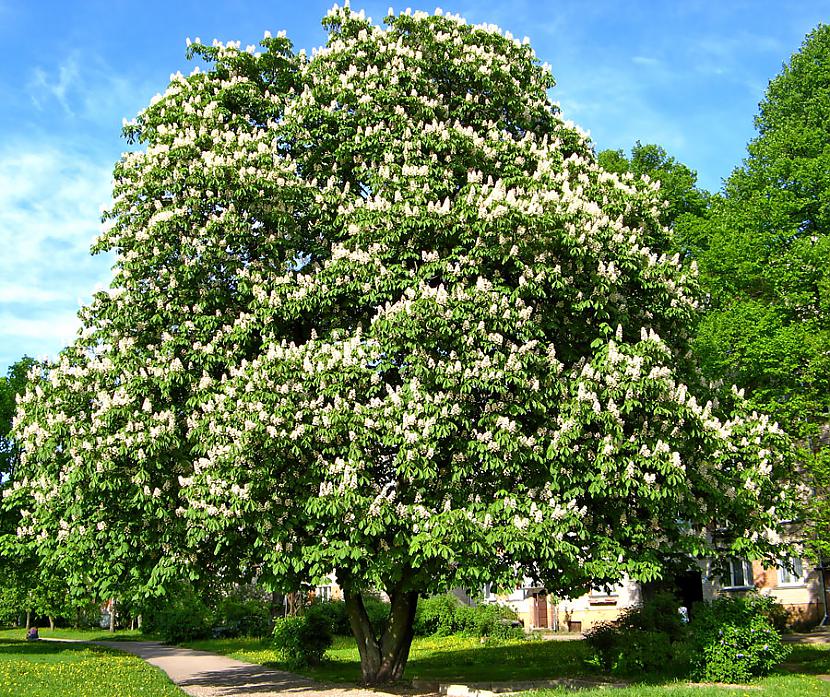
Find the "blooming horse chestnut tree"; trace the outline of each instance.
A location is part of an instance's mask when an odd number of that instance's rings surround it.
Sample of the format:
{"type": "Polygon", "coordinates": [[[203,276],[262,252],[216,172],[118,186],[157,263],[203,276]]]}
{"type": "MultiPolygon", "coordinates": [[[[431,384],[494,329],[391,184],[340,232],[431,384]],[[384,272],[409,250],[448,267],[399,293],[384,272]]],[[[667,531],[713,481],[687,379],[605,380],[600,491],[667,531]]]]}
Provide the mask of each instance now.
{"type": "Polygon", "coordinates": [[[254,572],[261,583],[287,590],[337,572],[368,683],[400,679],[408,656],[418,596],[488,581],[506,585],[527,574],[562,596],[627,576],[647,580],[659,576],[666,558],[705,554],[715,542],[729,554],[772,558],[771,534],[789,499],[778,483],[790,457],[786,437],[765,417],[747,413],[740,395],[701,384],[687,358],[687,333],[696,313],[696,273],[662,254],[671,233],[660,226],[657,185],[603,172],[585,135],[563,120],[547,95],[553,79],[529,46],[490,26],[470,26],[458,17],[407,12],[375,25],[361,14],[336,7],[324,18],[329,43],[309,58],[280,35],[244,50],[236,43],[191,46],[209,69],[178,76],[125,131],[141,148],[124,156],[115,169],[115,199],[97,248],[117,253],[112,287],[82,312],[84,330],[21,404],[17,427],[24,450],[24,476],[9,495],[26,509],[19,535],[102,589],[130,580],[152,590],[177,574],[254,572]],[[374,588],[387,592],[392,605],[385,627],[372,627],[360,595],[374,588]],[[705,533],[717,521],[718,537],[705,533]]]}

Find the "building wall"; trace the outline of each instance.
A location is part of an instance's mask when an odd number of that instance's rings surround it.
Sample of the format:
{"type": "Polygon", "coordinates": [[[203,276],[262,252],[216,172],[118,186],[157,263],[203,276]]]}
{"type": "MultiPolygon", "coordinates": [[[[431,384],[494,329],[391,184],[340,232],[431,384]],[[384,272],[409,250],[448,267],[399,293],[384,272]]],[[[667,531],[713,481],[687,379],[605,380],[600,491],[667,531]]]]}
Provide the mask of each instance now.
{"type": "MultiPolygon", "coordinates": [[[[485,587],[482,602],[499,602],[511,607],[517,614],[526,629],[556,629],[560,631],[587,631],[598,623],[616,620],[621,612],[642,602],[640,583],[625,579],[609,593],[593,592],[576,598],[556,601],[552,596],[546,595],[541,587],[533,585],[530,579],[525,579],[525,584],[509,593],[495,594],[485,587]],[[545,603],[545,622],[540,625],[536,602],[545,603]]],[[[763,594],[772,596],[786,608],[793,626],[816,625],[822,618],[825,612],[821,597],[822,588],[820,572],[805,560],[803,564],[804,579],[796,583],[782,584],[777,568],[765,568],[759,561],[752,564],[751,583],[740,588],[729,587],[714,569],[710,560],[699,561],[704,600],[711,600],[720,595],[745,592],[753,587],[763,594]]],[[[342,600],[342,593],[332,573],[328,587],[317,587],[315,595],[333,600],[342,600]]],[[[453,591],[464,604],[476,603],[463,590],[453,591]]]]}
{"type": "Polygon", "coordinates": [[[761,594],[770,596],[783,605],[787,611],[790,625],[797,627],[804,627],[818,624],[824,616],[824,605],[821,597],[822,591],[821,572],[806,560],[803,560],[803,579],[789,583],[782,583],[778,567],[769,568],[757,561],[752,563],[752,584],[744,587],[730,587],[724,581],[711,567],[711,563],[707,562],[704,571],[704,598],[708,600],[722,595],[745,592],[754,588],[761,594]]]}
{"type": "Polygon", "coordinates": [[[594,591],[574,599],[563,600],[558,603],[559,626],[561,630],[572,631],[587,631],[596,624],[616,620],[624,610],[641,603],[641,591],[639,583],[625,579],[608,593],[601,591],[594,591]]]}
{"type": "Polygon", "coordinates": [[[586,594],[577,598],[557,601],[551,596],[540,593],[540,588],[531,586],[520,588],[508,595],[496,596],[497,601],[509,606],[513,609],[528,630],[543,629],[555,629],[559,631],[586,631],[596,624],[616,619],[622,611],[640,602],[641,597],[639,584],[626,579],[609,593],[597,592],[586,594]],[[540,602],[545,604],[545,624],[539,624],[536,604],[540,602]]]}

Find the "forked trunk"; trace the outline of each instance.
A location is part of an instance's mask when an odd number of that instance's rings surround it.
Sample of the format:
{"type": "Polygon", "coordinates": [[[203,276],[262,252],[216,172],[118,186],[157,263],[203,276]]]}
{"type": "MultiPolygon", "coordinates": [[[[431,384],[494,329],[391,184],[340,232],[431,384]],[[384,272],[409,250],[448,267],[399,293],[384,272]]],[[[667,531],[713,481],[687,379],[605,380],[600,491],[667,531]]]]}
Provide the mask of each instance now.
{"type": "Polygon", "coordinates": [[[390,595],[390,614],[379,640],[370,621],[360,594],[347,592],[344,596],[351,627],[359,648],[363,682],[371,685],[397,682],[401,679],[407,662],[413,637],[413,627],[418,598],[418,591],[406,591],[396,588],[390,595]]]}

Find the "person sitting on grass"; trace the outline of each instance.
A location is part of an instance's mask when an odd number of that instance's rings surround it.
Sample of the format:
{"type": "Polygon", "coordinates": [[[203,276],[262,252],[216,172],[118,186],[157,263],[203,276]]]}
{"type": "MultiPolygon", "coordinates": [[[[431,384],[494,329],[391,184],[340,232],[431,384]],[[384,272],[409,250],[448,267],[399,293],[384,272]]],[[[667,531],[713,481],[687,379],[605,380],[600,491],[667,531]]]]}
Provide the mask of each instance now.
{"type": "Polygon", "coordinates": [[[39,640],[39,633],[38,628],[35,626],[29,629],[27,633],[26,640],[29,641],[34,641],[39,640]]]}

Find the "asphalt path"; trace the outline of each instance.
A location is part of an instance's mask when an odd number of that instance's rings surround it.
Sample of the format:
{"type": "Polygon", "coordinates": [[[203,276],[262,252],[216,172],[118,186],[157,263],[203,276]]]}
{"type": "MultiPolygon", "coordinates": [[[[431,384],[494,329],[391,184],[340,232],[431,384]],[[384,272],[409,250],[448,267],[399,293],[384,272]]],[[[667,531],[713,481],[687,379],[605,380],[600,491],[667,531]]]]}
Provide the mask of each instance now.
{"type": "Polygon", "coordinates": [[[207,652],[199,651],[147,641],[97,641],[92,643],[136,655],[165,672],[184,692],[195,697],[273,697],[291,695],[298,697],[398,697],[400,696],[373,690],[326,685],[289,672],[270,669],[207,652]]]}

